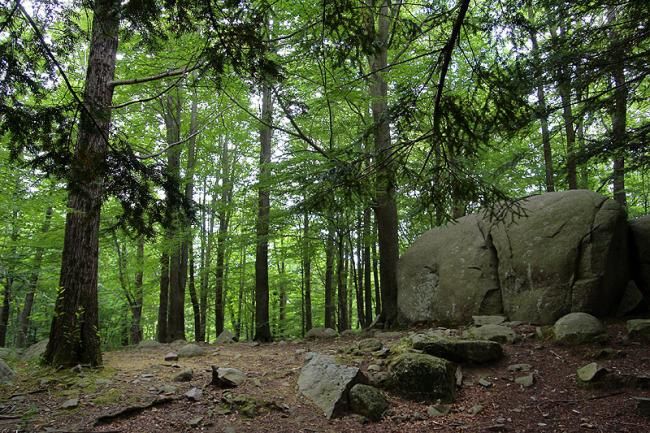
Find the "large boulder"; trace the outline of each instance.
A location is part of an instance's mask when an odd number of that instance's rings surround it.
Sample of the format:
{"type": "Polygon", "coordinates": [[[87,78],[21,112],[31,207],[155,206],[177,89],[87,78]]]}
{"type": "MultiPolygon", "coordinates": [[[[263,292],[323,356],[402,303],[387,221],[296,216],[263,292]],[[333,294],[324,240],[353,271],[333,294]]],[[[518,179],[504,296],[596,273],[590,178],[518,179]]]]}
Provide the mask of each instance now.
{"type": "Polygon", "coordinates": [[[401,318],[407,322],[428,321],[451,324],[471,323],[472,316],[502,314],[511,320],[550,325],[567,313],[581,311],[600,316],[608,314],[617,306],[628,280],[627,231],[625,212],[616,202],[599,194],[584,190],[575,190],[534,196],[520,202],[521,208],[517,215],[506,212],[504,220],[491,222],[478,214],[461,218],[455,223],[426,232],[403,254],[398,266],[398,304],[401,318]]]}
{"type": "Polygon", "coordinates": [[[563,343],[570,344],[578,344],[587,343],[603,339],[605,331],[603,324],[595,317],[586,313],[577,312],[566,315],[561,318],[554,324],[553,331],[556,340],[563,343]]]}
{"type": "Polygon", "coordinates": [[[298,380],[299,391],[317,405],[324,413],[327,418],[339,416],[348,409],[349,392],[352,387],[363,380],[363,376],[358,368],[337,364],[332,356],[315,353],[309,353],[307,357],[308,361],[301,370],[298,380]]]}
{"type": "Polygon", "coordinates": [[[233,333],[226,329],[224,329],[219,335],[216,340],[217,345],[218,344],[223,344],[232,343],[236,342],[236,337],[233,333]]]}
{"type": "Polygon", "coordinates": [[[389,368],[395,390],[408,398],[419,400],[423,399],[432,400],[439,399],[444,402],[452,402],[455,396],[456,386],[456,367],[453,363],[441,358],[422,353],[407,352],[399,355],[391,361],[389,368]]]}
{"type": "Polygon", "coordinates": [[[645,295],[646,299],[650,299],[650,214],[630,221],[629,224],[631,236],[632,264],[633,275],[640,290],[645,295]]]}
{"type": "Polygon", "coordinates": [[[479,215],[470,215],[460,219],[455,223],[427,231],[412,244],[399,260],[398,271],[398,303],[400,315],[409,322],[430,321],[445,324],[459,324],[471,322],[473,315],[494,315],[502,313],[502,303],[497,274],[498,262],[489,237],[489,227],[479,215]]]}
{"type": "Polygon", "coordinates": [[[50,339],[44,339],[32,345],[23,352],[22,359],[28,361],[39,360],[45,353],[49,340],[50,339]]]}

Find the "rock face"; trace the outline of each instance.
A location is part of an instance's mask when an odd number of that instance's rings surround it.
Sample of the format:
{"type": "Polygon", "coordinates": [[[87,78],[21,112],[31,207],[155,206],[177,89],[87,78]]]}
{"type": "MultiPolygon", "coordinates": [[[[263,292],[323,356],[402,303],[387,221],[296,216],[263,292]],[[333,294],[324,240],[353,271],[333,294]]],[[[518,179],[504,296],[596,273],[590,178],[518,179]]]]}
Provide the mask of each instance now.
{"type": "Polygon", "coordinates": [[[617,306],[628,280],[627,227],[624,210],[614,201],[585,189],[536,195],[521,202],[523,212],[521,217],[506,218],[504,222],[491,222],[479,215],[469,215],[448,226],[433,229],[423,234],[401,257],[398,269],[398,304],[401,317],[407,322],[428,321],[450,324],[470,324],[474,315],[505,315],[511,320],[549,325],[568,312],[584,311],[599,316],[607,315],[617,306]]]}
{"type": "Polygon", "coordinates": [[[469,340],[460,340],[450,339],[433,336],[416,335],[410,338],[414,348],[422,351],[427,354],[446,359],[454,362],[461,363],[467,362],[478,364],[492,362],[503,358],[503,349],[499,343],[491,341],[469,340]]]}
{"type": "Polygon", "coordinates": [[[0,384],[10,382],[14,380],[15,374],[11,368],[1,359],[0,360],[0,384]]]}
{"type": "Polygon", "coordinates": [[[350,389],[362,380],[362,374],[358,368],[336,364],[334,357],[313,353],[307,355],[308,362],[301,370],[298,382],[299,391],[322,409],[327,418],[340,415],[348,409],[348,399],[350,389]]]}
{"type": "Polygon", "coordinates": [[[633,256],[632,261],[633,275],[640,290],[645,296],[646,300],[650,300],[650,214],[633,220],[632,219],[629,223],[633,256]]]}
{"type": "Polygon", "coordinates": [[[605,329],[601,322],[595,317],[586,313],[571,313],[564,316],[557,321],[553,328],[555,339],[560,342],[568,344],[579,344],[591,342],[601,339],[605,331],[605,329]]]}
{"type": "Polygon", "coordinates": [[[455,396],[456,381],[454,364],[444,359],[426,354],[407,352],[396,357],[390,364],[390,371],[395,389],[409,398],[434,400],[439,399],[444,402],[452,402],[455,396]]]}

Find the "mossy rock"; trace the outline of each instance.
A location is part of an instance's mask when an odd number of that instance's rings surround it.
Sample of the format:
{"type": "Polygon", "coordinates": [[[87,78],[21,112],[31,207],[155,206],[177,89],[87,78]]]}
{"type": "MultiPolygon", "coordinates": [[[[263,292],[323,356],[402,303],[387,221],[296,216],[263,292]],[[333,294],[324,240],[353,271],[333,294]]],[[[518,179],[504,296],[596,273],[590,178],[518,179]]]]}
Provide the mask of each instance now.
{"type": "Polygon", "coordinates": [[[456,368],[455,364],[441,358],[422,353],[411,353],[407,352],[396,356],[390,363],[389,370],[393,379],[392,384],[395,390],[408,398],[418,400],[434,400],[439,399],[443,402],[452,402],[455,396],[456,388],[455,372],[456,368]]]}

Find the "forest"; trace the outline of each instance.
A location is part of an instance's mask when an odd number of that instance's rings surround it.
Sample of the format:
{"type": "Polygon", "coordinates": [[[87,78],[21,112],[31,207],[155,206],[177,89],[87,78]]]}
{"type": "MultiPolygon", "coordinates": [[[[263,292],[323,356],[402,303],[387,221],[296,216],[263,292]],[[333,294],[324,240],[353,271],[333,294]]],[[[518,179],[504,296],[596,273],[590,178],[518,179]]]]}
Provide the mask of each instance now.
{"type": "Polygon", "coordinates": [[[545,192],[585,188],[615,199],[633,217],[649,214],[650,3],[645,0],[332,0],[314,1],[292,0],[0,0],[0,346],[25,347],[49,337],[45,360],[50,365],[102,364],[102,352],[146,340],[211,342],[227,328],[240,340],[265,342],[298,339],[313,327],[349,329],[398,327],[396,270],[400,253],[422,233],[477,211],[545,192]]]}

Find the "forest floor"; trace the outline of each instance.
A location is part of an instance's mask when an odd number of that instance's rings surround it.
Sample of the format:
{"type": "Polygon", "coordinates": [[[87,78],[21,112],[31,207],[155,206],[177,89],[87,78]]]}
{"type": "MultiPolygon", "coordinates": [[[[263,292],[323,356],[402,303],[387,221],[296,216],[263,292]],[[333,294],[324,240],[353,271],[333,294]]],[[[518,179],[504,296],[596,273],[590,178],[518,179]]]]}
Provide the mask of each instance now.
{"type": "MultiPolygon", "coordinates": [[[[650,432],[650,419],[639,415],[634,397],[650,397],[650,390],[623,388],[586,388],[577,384],[576,369],[602,356],[603,348],[612,348],[613,359],[599,359],[598,363],[614,374],[650,375],[650,345],[631,342],[626,339],[624,323],[610,323],[608,327],[609,339],[606,343],[567,347],[536,338],[534,327],[520,325],[516,331],[524,338],[518,343],[504,345],[506,357],[495,364],[477,367],[463,366],[464,380],[449,415],[430,417],[426,413],[431,402],[411,402],[391,393],[386,394],[391,406],[382,421],[373,423],[353,415],[331,420],[325,418],[320,410],[298,392],[297,381],[306,351],[336,354],[356,343],[362,336],[350,336],[329,340],[284,342],[259,345],[244,342],[224,345],[205,345],[206,353],[202,356],[165,362],[164,355],[174,349],[168,345],[149,348],[133,348],[105,353],[103,370],[90,369],[55,371],[32,364],[14,363],[18,376],[14,384],[0,387],[0,432],[216,432],[220,433],[285,432],[319,433],[334,432],[586,432],[650,432]],[[211,386],[211,366],[238,368],[246,373],[248,379],[236,389],[224,390],[211,386]],[[515,374],[506,367],[519,363],[532,364],[535,380],[534,386],[524,388],[514,382],[515,374]],[[171,381],[180,371],[191,367],[194,373],[191,382],[180,383],[171,381]],[[193,388],[202,389],[202,397],[193,402],[183,394],[193,388]],[[76,407],[64,409],[62,404],[76,400],[76,407]],[[481,377],[491,383],[488,388],[478,383],[481,377]],[[122,408],[127,411],[113,418],[122,408]],[[108,414],[109,418],[102,422],[101,417],[108,414]]],[[[342,355],[348,364],[357,365],[364,371],[373,360],[371,356],[342,355]]],[[[386,347],[396,344],[404,333],[378,334],[386,347]]]]}

